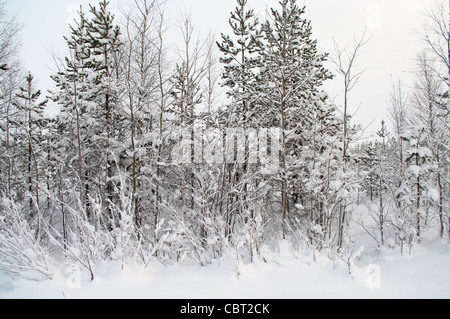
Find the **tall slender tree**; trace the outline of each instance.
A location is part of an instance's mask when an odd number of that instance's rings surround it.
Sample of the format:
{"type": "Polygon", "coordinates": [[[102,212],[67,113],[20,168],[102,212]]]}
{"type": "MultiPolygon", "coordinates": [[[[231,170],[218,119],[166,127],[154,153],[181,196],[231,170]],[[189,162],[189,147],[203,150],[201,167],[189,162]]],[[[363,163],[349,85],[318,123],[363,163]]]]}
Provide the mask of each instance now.
{"type": "Polygon", "coordinates": [[[409,166],[405,171],[404,180],[401,187],[397,190],[397,199],[408,215],[409,226],[413,226],[416,232],[408,234],[410,243],[416,242],[420,242],[422,238],[422,228],[427,215],[427,209],[437,201],[438,193],[433,187],[431,176],[435,168],[433,161],[433,155],[430,149],[426,145],[426,137],[427,133],[425,127],[421,126],[416,126],[411,128],[408,132],[402,135],[402,138],[409,143],[410,147],[406,150],[405,163],[409,166]]]}
{"type": "Polygon", "coordinates": [[[123,13],[126,19],[124,31],[124,42],[122,68],[124,79],[126,95],[124,102],[125,113],[130,115],[127,117],[130,137],[127,144],[132,143],[127,151],[126,157],[132,156],[127,162],[131,161],[131,181],[134,207],[135,223],[138,228],[149,222],[149,216],[155,213],[155,204],[154,194],[144,191],[145,188],[155,189],[154,167],[145,161],[155,161],[157,155],[154,149],[156,143],[154,122],[158,115],[153,98],[158,90],[157,82],[157,52],[155,48],[158,12],[160,1],[154,0],[132,0],[123,13]]]}
{"type": "Polygon", "coordinates": [[[312,28],[311,23],[308,19],[304,18],[305,8],[299,7],[296,0],[281,0],[281,10],[271,9],[270,20],[263,24],[264,44],[260,46],[264,68],[264,74],[268,83],[263,85],[265,105],[271,105],[277,116],[282,133],[281,150],[281,169],[280,173],[281,183],[282,234],[286,238],[286,221],[288,216],[290,195],[288,190],[294,187],[292,181],[297,174],[292,171],[292,164],[301,157],[302,147],[308,144],[306,140],[308,131],[312,124],[311,114],[316,102],[320,101],[320,94],[319,89],[324,81],[333,77],[325,68],[323,64],[327,58],[327,54],[320,54],[317,47],[317,41],[312,39],[312,28]]]}
{"type": "MultiPolygon", "coordinates": [[[[265,118],[258,114],[257,106],[258,94],[256,85],[261,66],[260,48],[259,44],[262,38],[258,20],[253,10],[248,8],[248,0],[237,0],[237,6],[230,16],[229,22],[233,35],[222,34],[222,41],[218,45],[220,51],[224,56],[219,60],[223,64],[222,85],[229,89],[227,93],[231,101],[223,113],[224,120],[228,128],[235,128],[244,133],[239,137],[243,143],[237,143],[238,153],[244,155],[236,157],[236,161],[227,160],[228,164],[223,166],[223,173],[224,181],[223,186],[228,185],[227,190],[223,189],[225,193],[234,194],[226,198],[226,212],[229,230],[233,229],[232,220],[237,221],[236,214],[244,219],[248,219],[244,215],[248,212],[247,197],[250,185],[249,184],[249,147],[247,135],[247,129],[260,124],[256,124],[265,118]]],[[[234,141],[235,135],[226,137],[234,141]]]]}
{"type": "Polygon", "coordinates": [[[115,17],[108,9],[109,1],[104,0],[99,3],[99,8],[90,5],[90,12],[93,18],[88,21],[86,32],[88,39],[91,52],[92,71],[91,76],[93,79],[91,90],[95,92],[94,96],[95,110],[90,114],[96,121],[94,130],[99,147],[99,157],[103,163],[104,170],[102,174],[103,202],[107,215],[111,216],[110,203],[113,202],[114,185],[113,181],[115,164],[114,156],[116,156],[119,147],[118,143],[118,124],[121,123],[123,118],[119,111],[120,85],[118,79],[118,68],[116,64],[115,57],[122,44],[120,37],[121,33],[120,28],[115,22],[115,17]]]}
{"type": "MultiPolygon", "coordinates": [[[[70,51],[70,56],[65,58],[64,63],[59,66],[59,72],[51,78],[55,81],[57,89],[52,95],[52,100],[61,106],[61,114],[59,122],[61,132],[64,136],[61,142],[61,159],[66,157],[68,154],[72,155],[74,148],[77,154],[73,154],[73,158],[77,158],[77,165],[74,165],[75,171],[78,173],[77,180],[74,184],[79,184],[80,200],[84,202],[88,205],[89,189],[89,165],[88,160],[89,154],[88,146],[92,141],[87,123],[87,115],[89,102],[94,98],[89,91],[89,79],[91,64],[91,51],[87,36],[87,20],[84,11],[80,7],[79,16],[79,20],[70,25],[71,33],[70,37],[65,37],[66,42],[70,51]],[[74,143],[67,144],[66,141],[72,141],[74,132],[76,137],[74,143]]],[[[71,159],[67,161],[72,165],[71,159]]]]}
{"type": "MultiPolygon", "coordinates": [[[[39,102],[41,91],[35,88],[34,78],[30,73],[25,77],[26,85],[20,88],[20,93],[17,94],[18,100],[15,102],[16,106],[21,112],[20,129],[22,133],[21,140],[23,147],[26,151],[26,162],[26,168],[24,172],[27,179],[28,189],[30,200],[30,211],[35,212],[35,208],[39,207],[40,189],[41,149],[42,143],[43,116],[43,111],[46,104],[47,100],[39,102]]],[[[31,217],[34,217],[34,212],[31,217]]]]}

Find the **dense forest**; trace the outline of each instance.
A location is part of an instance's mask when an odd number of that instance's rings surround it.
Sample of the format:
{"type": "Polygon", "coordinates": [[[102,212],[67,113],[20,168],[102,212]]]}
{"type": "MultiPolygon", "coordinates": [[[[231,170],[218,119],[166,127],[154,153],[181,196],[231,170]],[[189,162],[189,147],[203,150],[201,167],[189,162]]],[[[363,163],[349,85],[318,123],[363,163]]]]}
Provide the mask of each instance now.
{"type": "Polygon", "coordinates": [[[203,266],[226,256],[249,263],[259,256],[262,246],[276,250],[281,241],[288,241],[294,249],[321,252],[348,264],[358,248],[348,230],[351,222],[360,222],[377,246],[399,247],[405,255],[415,245],[434,236],[449,238],[450,210],[450,32],[447,1],[438,1],[426,11],[428,23],[420,36],[425,49],[417,54],[414,87],[394,82],[388,103],[389,114],[374,138],[361,140],[361,126],[354,122],[348,110],[349,96],[363,74],[354,69],[367,39],[365,35],[346,48],[332,53],[321,53],[305,8],[295,0],[283,0],[263,18],[255,15],[246,0],[236,0],[236,6],[230,15],[228,33],[200,38],[189,15],[176,22],[180,46],[175,57],[168,50],[167,31],[171,25],[164,0],[133,0],[119,19],[111,12],[108,0],[80,10],[66,37],[67,56],[54,56],[57,71],[52,77],[57,89],[47,92],[38,91],[34,75],[24,72],[19,59],[21,26],[6,14],[4,2],[0,8],[0,270],[13,276],[32,269],[51,279],[53,263],[68,259],[86,270],[94,281],[96,265],[103,261],[149,264],[154,259],[166,265],[191,261],[203,266]],[[342,83],[346,99],[337,106],[323,89],[324,83],[333,79],[342,83]],[[372,222],[354,219],[354,210],[359,205],[367,205],[372,222]],[[56,115],[45,111],[50,105],[59,109],[56,115]]]}

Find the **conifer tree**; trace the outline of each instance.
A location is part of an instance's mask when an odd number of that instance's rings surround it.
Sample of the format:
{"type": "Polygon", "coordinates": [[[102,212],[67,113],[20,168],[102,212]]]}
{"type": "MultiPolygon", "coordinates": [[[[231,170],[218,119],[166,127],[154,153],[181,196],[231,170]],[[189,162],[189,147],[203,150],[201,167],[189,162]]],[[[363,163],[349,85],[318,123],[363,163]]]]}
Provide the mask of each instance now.
{"type": "Polygon", "coordinates": [[[232,220],[238,220],[235,215],[239,216],[242,221],[252,217],[253,213],[249,206],[248,197],[253,197],[249,192],[253,187],[254,178],[249,178],[250,173],[250,158],[247,132],[250,127],[260,127],[261,119],[266,119],[258,111],[257,104],[259,93],[256,83],[260,80],[259,75],[261,67],[260,44],[262,37],[259,26],[259,22],[253,10],[249,9],[247,0],[237,0],[237,6],[231,14],[229,22],[233,35],[222,34],[222,42],[217,44],[223,56],[219,61],[223,64],[222,85],[228,88],[227,94],[231,101],[222,114],[223,121],[228,128],[234,128],[244,133],[241,137],[231,136],[226,137],[230,140],[241,138],[242,143],[237,143],[238,152],[244,156],[238,156],[233,164],[224,165],[223,176],[227,183],[222,185],[228,188],[222,192],[231,194],[226,199],[228,229],[233,229],[232,220]]]}
{"type": "Polygon", "coordinates": [[[90,5],[90,11],[92,19],[88,21],[86,32],[91,52],[90,67],[93,72],[90,75],[93,80],[90,89],[93,97],[94,109],[90,109],[89,116],[95,120],[94,129],[95,134],[93,138],[97,141],[98,151],[99,165],[104,168],[102,172],[98,172],[103,180],[99,186],[102,188],[102,200],[108,216],[111,217],[111,211],[109,206],[113,199],[114,187],[113,182],[115,163],[114,158],[120,145],[118,141],[119,124],[122,118],[119,111],[119,99],[120,91],[117,71],[118,71],[115,58],[122,44],[120,38],[121,33],[119,26],[115,24],[115,17],[108,9],[109,1],[104,0],[99,3],[99,8],[90,5]]]}
{"type": "Polygon", "coordinates": [[[87,116],[89,108],[89,103],[94,99],[93,92],[90,91],[91,83],[89,79],[92,72],[91,68],[92,64],[91,53],[87,36],[87,20],[85,14],[81,8],[79,12],[79,20],[75,21],[75,25],[70,25],[71,32],[71,36],[64,38],[70,51],[70,56],[64,59],[64,64],[60,66],[60,70],[56,75],[52,76],[58,90],[52,93],[52,100],[59,105],[61,109],[61,113],[58,120],[59,130],[64,138],[59,141],[59,154],[61,161],[64,161],[72,166],[72,158],[77,160],[74,170],[78,175],[72,184],[79,185],[80,200],[84,201],[88,206],[89,188],[89,168],[90,148],[88,147],[92,141],[92,133],[90,129],[87,116]],[[66,141],[75,141],[67,145],[66,141]]]}
{"type": "Polygon", "coordinates": [[[375,194],[376,196],[376,191],[378,183],[378,168],[377,170],[379,160],[377,156],[377,144],[371,142],[364,148],[364,153],[362,159],[362,164],[364,165],[364,169],[366,174],[365,180],[363,185],[365,189],[368,193],[370,197],[369,196],[371,203],[374,199],[375,194]]]}
{"type": "Polygon", "coordinates": [[[254,91],[255,93],[255,85],[260,66],[259,47],[259,43],[261,36],[260,30],[258,30],[259,22],[255,15],[253,10],[247,8],[248,0],[237,0],[237,6],[234,12],[232,12],[229,22],[233,32],[233,36],[222,34],[222,42],[218,44],[219,49],[224,55],[220,60],[224,66],[222,76],[224,81],[223,85],[229,87],[228,95],[233,99],[232,104],[227,111],[230,116],[229,121],[229,125],[244,125],[250,121],[254,111],[252,107],[255,102],[254,91]]]}
{"type": "Polygon", "coordinates": [[[398,190],[396,195],[397,199],[401,206],[405,211],[406,217],[409,222],[409,226],[415,229],[414,233],[409,233],[409,239],[411,244],[414,240],[420,243],[421,239],[421,230],[427,215],[427,210],[439,200],[439,192],[432,186],[431,174],[435,169],[433,162],[433,156],[431,151],[425,144],[427,134],[424,127],[418,126],[412,128],[406,133],[402,135],[402,139],[409,143],[409,147],[406,151],[405,162],[408,166],[406,170],[402,185],[398,190]]]}
{"type": "Polygon", "coordinates": [[[41,91],[35,89],[34,78],[30,73],[25,78],[26,82],[24,86],[20,88],[20,92],[16,95],[18,99],[15,103],[16,107],[20,110],[21,118],[19,121],[21,134],[20,142],[24,151],[22,159],[25,166],[22,172],[27,180],[27,188],[30,198],[30,211],[35,211],[34,208],[39,206],[39,199],[40,191],[39,187],[40,180],[41,158],[41,149],[43,138],[42,134],[43,124],[43,111],[46,104],[47,100],[40,102],[38,101],[41,95],[41,91]]]}
{"type": "Polygon", "coordinates": [[[275,111],[282,131],[281,152],[281,170],[280,175],[282,196],[281,201],[283,238],[286,234],[286,220],[288,216],[290,196],[289,191],[293,187],[292,180],[297,174],[291,170],[293,163],[298,162],[304,147],[312,142],[308,133],[314,122],[312,111],[320,100],[320,94],[319,89],[325,80],[332,78],[331,74],[323,67],[323,62],[327,60],[327,55],[318,53],[317,42],[312,39],[312,29],[311,22],[304,17],[305,8],[299,7],[296,0],[280,0],[281,10],[271,9],[271,21],[267,21],[263,26],[264,44],[260,46],[264,68],[264,75],[268,84],[263,84],[262,90],[266,93],[264,97],[264,105],[270,105],[275,111]]]}
{"type": "Polygon", "coordinates": [[[106,214],[111,218],[111,212],[109,207],[113,200],[115,158],[121,145],[118,140],[121,132],[122,118],[119,107],[120,98],[121,94],[117,61],[117,55],[122,44],[120,40],[120,29],[114,22],[114,17],[108,10],[109,1],[101,1],[98,8],[90,5],[90,17],[81,9],[79,13],[79,20],[70,26],[71,35],[65,39],[71,55],[66,57],[58,73],[52,77],[58,89],[51,98],[61,106],[62,111],[59,119],[60,131],[64,138],[61,143],[61,156],[70,163],[71,171],[76,172],[73,181],[74,185],[79,185],[80,200],[84,203],[84,207],[89,215],[90,211],[90,200],[100,195],[106,214]]]}
{"type": "Polygon", "coordinates": [[[379,193],[379,226],[381,238],[381,244],[384,245],[385,237],[385,221],[386,209],[385,198],[384,198],[388,183],[388,177],[385,173],[389,172],[388,167],[387,148],[387,144],[390,134],[387,130],[386,123],[383,119],[382,124],[382,128],[376,133],[382,140],[380,155],[378,174],[379,178],[379,187],[378,185],[379,193]]]}

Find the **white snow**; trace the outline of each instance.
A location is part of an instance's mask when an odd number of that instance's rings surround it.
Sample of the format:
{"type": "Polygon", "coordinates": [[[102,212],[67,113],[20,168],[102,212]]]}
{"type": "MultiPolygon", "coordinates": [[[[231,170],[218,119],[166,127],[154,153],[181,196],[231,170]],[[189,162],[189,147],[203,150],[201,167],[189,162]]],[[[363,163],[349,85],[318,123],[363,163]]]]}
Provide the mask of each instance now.
{"type": "Polygon", "coordinates": [[[450,298],[450,246],[449,240],[428,238],[423,244],[414,246],[411,251],[406,247],[403,256],[399,247],[391,242],[380,249],[367,233],[363,232],[360,225],[362,220],[369,229],[374,221],[370,214],[370,209],[377,209],[376,203],[369,207],[364,204],[354,208],[355,215],[349,227],[349,237],[358,239],[355,246],[350,275],[346,264],[332,254],[327,255],[305,249],[295,250],[287,240],[281,243],[279,249],[265,247],[252,263],[236,260],[236,254],[231,253],[205,267],[185,262],[179,264],[166,266],[154,259],[145,270],[144,266],[123,265],[119,262],[103,263],[95,266],[95,280],[91,283],[89,273],[72,263],[62,262],[53,270],[54,276],[52,280],[45,280],[33,273],[28,273],[20,279],[13,280],[0,272],[0,299],[99,299],[291,299],[332,298],[365,299],[433,298],[446,299],[450,298]]]}
{"type": "Polygon", "coordinates": [[[314,262],[313,254],[294,253],[285,242],[279,254],[266,253],[252,264],[239,263],[238,276],[233,258],[229,257],[205,267],[184,265],[165,267],[156,261],[145,270],[141,267],[122,267],[121,263],[111,264],[104,264],[97,267],[97,276],[94,282],[90,282],[87,274],[81,273],[72,265],[68,265],[51,281],[36,282],[22,279],[9,284],[0,284],[0,299],[29,298],[95,298],[180,299],[286,299],[321,298],[450,298],[450,246],[441,240],[437,240],[428,245],[414,248],[412,255],[401,256],[398,251],[384,252],[382,260],[367,255],[360,260],[351,277],[344,266],[337,261],[331,261],[324,256],[316,254],[314,262]]]}
{"type": "Polygon", "coordinates": [[[421,168],[420,166],[412,165],[406,169],[408,170],[404,173],[408,176],[412,176],[417,178],[420,174],[421,170],[421,168]]]}
{"type": "Polygon", "coordinates": [[[429,148],[425,147],[419,147],[418,150],[418,156],[422,158],[426,157],[428,158],[432,158],[433,156],[432,152],[429,148]]]}
{"type": "Polygon", "coordinates": [[[53,103],[50,103],[44,110],[44,117],[48,119],[55,119],[60,115],[61,111],[59,106],[53,103]]]}
{"type": "Polygon", "coordinates": [[[319,96],[321,100],[324,100],[328,98],[329,96],[328,92],[327,92],[323,90],[322,89],[319,93],[319,96]]]}
{"type": "Polygon", "coordinates": [[[427,197],[433,201],[435,202],[439,202],[440,196],[439,191],[437,189],[433,188],[429,188],[427,193],[427,197]]]}

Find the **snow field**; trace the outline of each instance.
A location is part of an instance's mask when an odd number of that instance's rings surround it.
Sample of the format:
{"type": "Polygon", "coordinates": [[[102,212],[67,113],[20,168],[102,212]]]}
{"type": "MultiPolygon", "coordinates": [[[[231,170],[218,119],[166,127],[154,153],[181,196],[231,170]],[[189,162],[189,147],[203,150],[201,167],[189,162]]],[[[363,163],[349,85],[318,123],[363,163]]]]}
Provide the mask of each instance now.
{"type": "MultiPolygon", "coordinates": [[[[353,274],[349,276],[346,266],[338,261],[332,261],[325,256],[293,252],[285,242],[278,253],[263,252],[260,258],[251,264],[240,263],[236,270],[236,264],[232,256],[225,257],[221,260],[205,267],[194,265],[177,265],[166,267],[156,261],[147,268],[128,266],[122,267],[121,263],[105,263],[98,266],[95,280],[90,282],[88,274],[67,265],[65,269],[61,269],[51,281],[37,281],[21,279],[8,284],[2,283],[0,289],[0,298],[5,299],[27,298],[74,299],[86,298],[91,299],[284,299],[379,298],[450,298],[450,246],[445,241],[437,240],[426,245],[415,247],[411,255],[402,255],[397,251],[385,251],[378,258],[372,254],[363,254],[353,269],[353,274]]],[[[3,282],[8,278],[2,277],[3,282]]]]}

